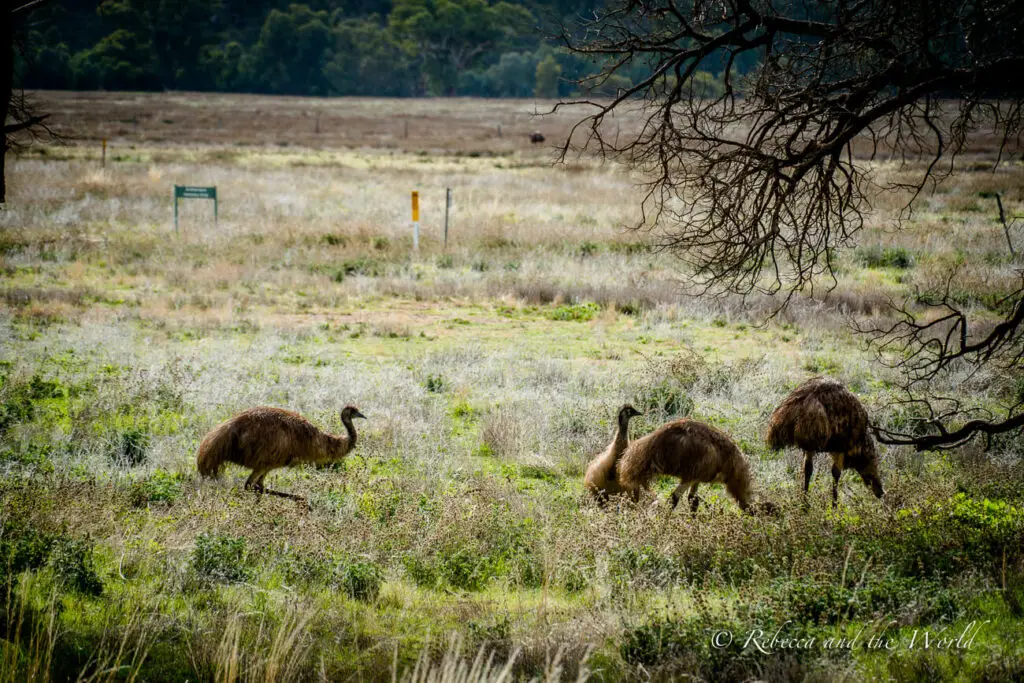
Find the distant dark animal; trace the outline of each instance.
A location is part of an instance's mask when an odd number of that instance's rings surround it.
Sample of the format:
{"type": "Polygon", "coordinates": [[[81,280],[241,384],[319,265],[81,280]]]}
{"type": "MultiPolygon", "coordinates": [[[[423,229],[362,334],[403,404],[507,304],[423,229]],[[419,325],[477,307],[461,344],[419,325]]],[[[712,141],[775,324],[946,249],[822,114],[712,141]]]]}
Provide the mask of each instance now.
{"type": "Polygon", "coordinates": [[[245,489],[300,500],[300,497],[263,488],[263,479],[271,470],[305,463],[324,464],[341,461],[356,445],[357,435],[352,422],[353,418],[366,418],[356,407],[350,405],[343,408],[340,413],[341,421],[348,433],[344,436],[335,436],[322,432],[301,416],[293,412],[273,407],[258,407],[242,412],[210,431],[200,444],[197,456],[197,466],[200,474],[207,477],[217,477],[225,463],[231,462],[253,470],[245,484],[245,489]]]}
{"type": "Polygon", "coordinates": [[[620,407],[617,418],[617,427],[612,441],[606,449],[593,458],[587,469],[584,479],[584,485],[587,491],[599,502],[604,503],[611,496],[626,492],[619,483],[616,470],[619,459],[625,451],[628,444],[628,425],[631,418],[641,414],[629,404],[620,407]]]}
{"type": "MultiPolygon", "coordinates": [[[[728,492],[745,512],[753,512],[751,504],[751,472],[747,458],[724,432],[704,423],[689,419],[680,419],[666,424],[649,434],[630,443],[618,464],[618,476],[621,487],[638,495],[641,489],[646,489],[654,476],[663,475],[680,478],[680,483],[670,496],[669,502],[674,509],[686,488],[691,511],[697,511],[700,501],[697,490],[700,483],[724,483],[728,492]]],[[[765,512],[771,512],[774,508],[768,503],[762,505],[765,512]]]]}
{"type": "Polygon", "coordinates": [[[538,131],[535,131],[530,134],[530,142],[536,144],[545,142],[545,136],[538,131]]]}
{"type": "Polygon", "coordinates": [[[804,492],[808,491],[813,472],[815,453],[826,452],[831,454],[833,485],[832,491],[833,507],[837,505],[839,480],[844,469],[851,468],[858,472],[865,483],[879,499],[885,494],[878,471],[878,457],[875,444],[869,432],[869,421],[866,411],[858,399],[839,382],[827,378],[815,377],[801,384],[775,409],[770,418],[766,440],[774,451],[790,446],[797,446],[805,452],[804,475],[804,492]]]}

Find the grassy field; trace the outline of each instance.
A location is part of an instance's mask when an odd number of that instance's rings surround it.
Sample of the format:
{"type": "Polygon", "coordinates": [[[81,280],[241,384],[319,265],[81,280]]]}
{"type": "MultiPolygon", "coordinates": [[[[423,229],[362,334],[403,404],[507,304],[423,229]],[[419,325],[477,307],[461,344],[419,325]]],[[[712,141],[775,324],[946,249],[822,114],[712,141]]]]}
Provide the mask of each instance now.
{"type": "MultiPolygon", "coordinates": [[[[1018,434],[944,454],[881,448],[888,503],[881,506],[853,473],[844,478],[838,510],[829,509],[830,477],[822,455],[807,507],[799,494],[800,453],[769,453],[762,438],[770,410],[801,380],[819,373],[839,378],[861,397],[875,420],[894,426],[914,417],[886,407],[896,379],[848,330],[848,320],[883,317],[887,299],[939,282],[956,265],[963,302],[982,315],[1019,277],[988,191],[1002,192],[1010,214],[1021,213],[1024,168],[1010,163],[990,172],[982,155],[961,160],[961,174],[927,194],[900,232],[891,228],[901,198],[883,195],[857,245],[839,253],[839,283],[829,295],[802,298],[771,323],[761,324],[770,302],[686,298],[680,262],[645,245],[647,236],[622,229],[637,218],[638,189],[623,169],[584,158],[553,166],[551,149],[529,144],[530,129],[563,138],[573,117],[533,120],[533,102],[337,100],[229,96],[37,93],[68,144],[25,148],[9,162],[9,203],[0,213],[0,523],[0,579],[5,599],[0,679],[177,680],[577,679],[826,680],[1009,680],[1024,677],[1024,447],[1018,434]],[[634,435],[681,414],[704,419],[728,431],[751,460],[759,494],[780,506],[777,517],[745,517],[719,487],[710,487],[696,516],[652,502],[601,510],[584,499],[580,480],[588,459],[611,439],[616,410],[627,401],[641,409],[634,435]],[[309,498],[311,509],[241,491],[246,471],[231,468],[215,483],[195,474],[195,448],[210,427],[256,404],[288,407],[335,433],[346,402],[367,414],[356,451],[340,466],[276,471],[268,484],[309,498]],[[185,201],[176,234],[171,200],[173,184],[218,186],[219,223],[207,201],[185,201]],[[413,254],[408,212],[410,190],[422,193],[422,248],[413,254]],[[445,187],[454,194],[449,247],[441,246],[445,187]],[[100,138],[108,138],[106,166],[100,166],[100,138]]],[[[1004,399],[1003,378],[981,375],[961,391],[980,405],[1004,399]]],[[[877,174],[894,178],[915,168],[875,161],[877,174]]]]}

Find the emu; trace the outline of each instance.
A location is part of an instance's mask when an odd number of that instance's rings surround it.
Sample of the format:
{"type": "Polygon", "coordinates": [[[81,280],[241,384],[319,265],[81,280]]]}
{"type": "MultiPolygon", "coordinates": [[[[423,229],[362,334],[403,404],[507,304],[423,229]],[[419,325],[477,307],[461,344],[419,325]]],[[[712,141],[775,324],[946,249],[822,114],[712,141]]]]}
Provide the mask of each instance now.
{"type": "Polygon", "coordinates": [[[347,405],[340,412],[341,420],[348,434],[344,436],[334,436],[321,431],[297,413],[273,407],[258,407],[244,411],[211,430],[200,444],[197,456],[197,467],[200,474],[206,477],[217,477],[225,463],[230,462],[252,469],[244,489],[302,501],[302,497],[263,488],[264,477],[274,469],[306,463],[323,464],[341,461],[356,445],[357,437],[352,418],[366,418],[355,406],[347,405]]]}
{"type": "Polygon", "coordinates": [[[545,136],[538,131],[535,131],[530,134],[530,142],[534,144],[541,143],[545,142],[545,136]]]}
{"type": "Polygon", "coordinates": [[[773,412],[770,418],[766,439],[772,450],[779,450],[788,446],[796,446],[804,451],[804,493],[808,493],[814,466],[814,454],[822,452],[830,453],[832,458],[832,506],[838,504],[838,484],[844,469],[851,468],[858,472],[865,483],[880,500],[885,493],[879,475],[877,450],[869,431],[869,419],[863,406],[854,394],[837,381],[821,377],[815,377],[798,386],[773,412]]]}
{"type": "Polygon", "coordinates": [[[610,496],[627,492],[619,483],[617,475],[617,463],[627,448],[628,442],[628,427],[630,418],[642,414],[629,404],[620,407],[617,418],[617,427],[612,441],[606,449],[593,458],[587,469],[584,479],[584,486],[591,495],[603,505],[610,496]]]}
{"type": "MultiPolygon", "coordinates": [[[[743,511],[753,513],[751,502],[751,474],[748,460],[728,436],[718,428],[690,419],[679,419],[665,424],[653,432],[630,443],[618,464],[619,481],[621,486],[637,495],[641,489],[647,489],[650,481],[656,475],[665,475],[680,478],[680,483],[669,497],[671,508],[676,507],[684,491],[689,487],[687,497],[692,512],[696,512],[701,501],[696,491],[700,483],[724,483],[727,491],[743,511]]],[[[763,511],[770,514],[775,508],[769,502],[762,503],[763,511]]]]}

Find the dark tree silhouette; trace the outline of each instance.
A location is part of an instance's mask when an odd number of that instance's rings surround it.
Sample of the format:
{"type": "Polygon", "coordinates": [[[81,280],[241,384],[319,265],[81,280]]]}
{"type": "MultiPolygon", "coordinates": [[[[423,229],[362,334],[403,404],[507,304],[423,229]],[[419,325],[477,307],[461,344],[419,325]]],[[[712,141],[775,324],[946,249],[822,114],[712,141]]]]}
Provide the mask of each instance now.
{"type": "Polygon", "coordinates": [[[0,12],[0,122],[3,126],[3,136],[0,147],[0,205],[6,201],[6,153],[13,145],[12,136],[21,132],[33,133],[43,126],[46,116],[35,113],[29,102],[25,98],[23,93],[14,89],[14,71],[17,27],[32,11],[50,0],[9,0],[4,2],[4,7],[0,12]]]}
{"type": "MultiPolygon", "coordinates": [[[[568,49],[601,60],[606,66],[590,85],[600,85],[642,68],[649,75],[620,90],[614,100],[565,103],[592,107],[565,143],[563,155],[584,147],[627,161],[642,172],[647,182],[639,228],[652,230],[657,244],[684,259],[699,293],[778,294],[776,312],[799,294],[836,286],[834,250],[852,245],[879,189],[909,190],[908,212],[922,189],[955,171],[955,161],[976,134],[994,135],[1000,158],[1019,151],[1024,88],[1024,3],[1014,0],[821,0],[814,2],[751,0],[616,0],[591,20],[564,30],[562,38],[568,49]],[[881,180],[863,161],[880,154],[928,161],[910,184],[881,180]],[[610,119],[617,110],[640,109],[643,125],[625,136],[610,119]],[[718,89],[708,86],[707,72],[717,75],[718,89]]],[[[947,294],[924,293],[898,308],[898,322],[887,328],[865,330],[885,355],[897,351],[906,379],[904,401],[923,405],[920,430],[876,432],[882,441],[926,448],[955,447],[977,433],[994,434],[1024,426],[1021,401],[1009,396],[998,412],[972,415],[958,401],[921,393],[932,378],[966,362],[977,373],[1005,367],[1022,377],[1024,318],[1020,288],[999,305],[1004,322],[986,333],[947,294]],[[936,308],[947,312],[936,321],[936,308]]]]}

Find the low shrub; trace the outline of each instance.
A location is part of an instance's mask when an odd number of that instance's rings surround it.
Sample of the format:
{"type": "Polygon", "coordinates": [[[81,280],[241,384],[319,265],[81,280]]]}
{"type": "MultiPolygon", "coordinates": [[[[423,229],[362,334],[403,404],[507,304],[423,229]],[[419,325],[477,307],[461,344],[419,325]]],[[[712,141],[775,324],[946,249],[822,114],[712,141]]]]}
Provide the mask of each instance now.
{"type": "Polygon", "coordinates": [[[119,467],[135,467],[145,464],[147,460],[150,442],[149,434],[145,430],[133,427],[120,431],[117,436],[113,447],[108,453],[112,462],[119,467]]]}
{"type": "Polygon", "coordinates": [[[900,247],[883,247],[879,245],[873,245],[859,247],[855,252],[855,259],[867,268],[883,268],[906,269],[913,268],[915,261],[914,254],[906,248],[900,247]]]}
{"type": "Polygon", "coordinates": [[[442,393],[446,390],[447,386],[442,376],[440,375],[432,375],[428,375],[423,385],[427,392],[432,393],[442,393]]]}
{"type": "Polygon", "coordinates": [[[564,305],[557,307],[550,312],[548,316],[551,320],[562,321],[577,321],[582,322],[592,320],[600,310],[600,305],[590,302],[580,304],[564,305]]]}
{"type": "Polygon", "coordinates": [[[379,565],[368,561],[343,561],[335,569],[335,579],[339,586],[350,598],[363,601],[374,601],[378,595],[383,581],[384,574],[379,565]]]}
{"type": "Polygon", "coordinates": [[[172,503],[181,495],[183,480],[181,473],[173,473],[157,469],[147,478],[132,485],[130,496],[131,504],[135,507],[144,507],[150,503],[172,503]]]}
{"type": "Polygon", "coordinates": [[[251,573],[247,565],[247,551],[245,538],[213,534],[202,534],[197,537],[191,563],[192,570],[197,577],[204,581],[219,583],[238,583],[249,580],[251,573]]]}
{"type": "Polygon", "coordinates": [[[50,565],[58,582],[71,590],[90,596],[100,596],[103,591],[103,584],[95,569],[93,559],[93,543],[86,539],[63,538],[54,543],[50,557],[50,565]]]}
{"type": "Polygon", "coordinates": [[[683,384],[673,378],[666,378],[646,386],[636,400],[642,411],[647,412],[651,411],[667,416],[684,417],[690,414],[694,406],[694,400],[689,397],[683,384]]]}
{"type": "Polygon", "coordinates": [[[0,528],[0,595],[6,594],[7,589],[13,588],[18,574],[24,571],[38,569],[46,564],[50,556],[54,543],[54,538],[28,525],[7,521],[0,528]]]}

